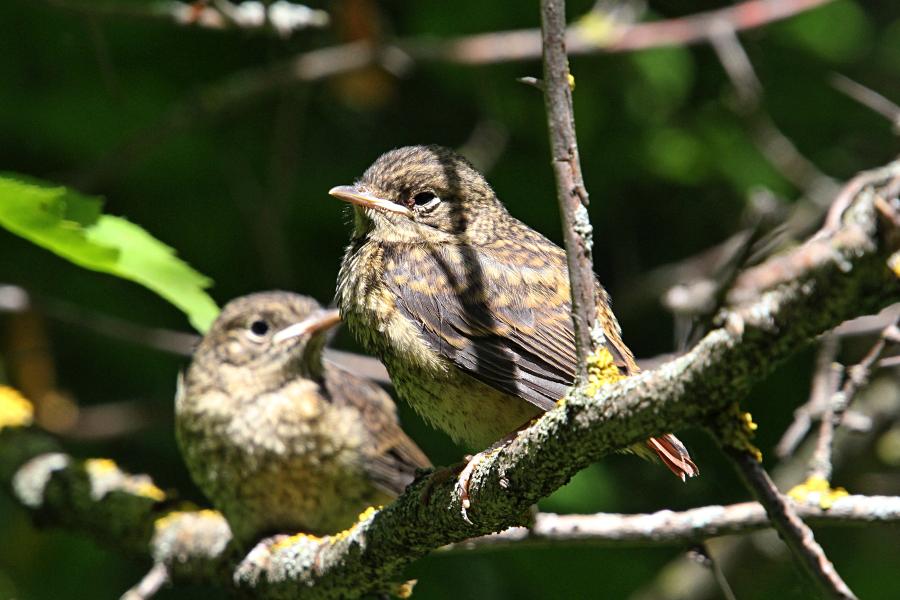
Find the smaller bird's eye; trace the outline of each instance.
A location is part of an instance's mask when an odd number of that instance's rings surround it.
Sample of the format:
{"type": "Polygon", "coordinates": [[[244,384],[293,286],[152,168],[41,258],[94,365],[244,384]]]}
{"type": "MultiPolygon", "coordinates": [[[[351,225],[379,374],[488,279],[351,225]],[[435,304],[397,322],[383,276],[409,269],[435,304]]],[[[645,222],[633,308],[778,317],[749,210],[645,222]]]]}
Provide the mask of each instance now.
{"type": "Polygon", "coordinates": [[[437,205],[441,201],[432,191],[423,191],[414,195],[412,199],[413,203],[416,207],[431,208],[437,205]]]}
{"type": "Polygon", "coordinates": [[[269,326],[267,322],[260,319],[252,322],[250,326],[250,332],[257,337],[261,337],[266,335],[269,330],[269,326]]]}

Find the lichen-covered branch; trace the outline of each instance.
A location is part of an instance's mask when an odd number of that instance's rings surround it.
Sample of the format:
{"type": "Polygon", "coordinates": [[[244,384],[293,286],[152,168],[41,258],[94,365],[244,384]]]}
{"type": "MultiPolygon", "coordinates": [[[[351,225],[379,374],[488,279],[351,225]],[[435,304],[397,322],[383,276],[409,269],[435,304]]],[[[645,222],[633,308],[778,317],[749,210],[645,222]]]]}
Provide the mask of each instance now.
{"type": "MultiPolygon", "coordinates": [[[[720,324],[686,354],[657,368],[601,388],[592,396],[578,389],[509,444],[480,463],[473,474],[469,491],[471,526],[461,519],[453,482],[428,477],[416,482],[397,501],[381,510],[367,512],[347,532],[321,539],[303,535],[264,541],[242,560],[229,582],[260,597],[275,598],[295,597],[299,589],[309,598],[357,597],[370,592],[395,591],[402,568],[423,555],[442,546],[530,522],[529,506],[565,483],[582,468],[609,453],[653,435],[701,423],[711,423],[777,365],[817,335],[850,318],[873,312],[900,299],[900,279],[887,265],[898,250],[898,227],[877,208],[882,187],[900,172],[900,162],[854,179],[855,193],[826,230],[794,250],[751,269],[740,278],[732,307],[720,314],[720,324]]],[[[159,502],[135,500],[136,525],[124,532],[120,539],[142,541],[153,535],[151,514],[160,510],[159,502]]],[[[83,466],[72,469],[72,482],[90,490],[90,477],[83,466]]],[[[86,518],[78,522],[107,532],[111,519],[86,518]]],[[[197,567],[217,574],[222,565],[209,557],[197,567]]],[[[59,472],[51,470],[48,491],[68,480],[59,472]]],[[[169,567],[177,581],[178,560],[169,567]]],[[[17,433],[3,430],[3,436],[17,433]]]]}

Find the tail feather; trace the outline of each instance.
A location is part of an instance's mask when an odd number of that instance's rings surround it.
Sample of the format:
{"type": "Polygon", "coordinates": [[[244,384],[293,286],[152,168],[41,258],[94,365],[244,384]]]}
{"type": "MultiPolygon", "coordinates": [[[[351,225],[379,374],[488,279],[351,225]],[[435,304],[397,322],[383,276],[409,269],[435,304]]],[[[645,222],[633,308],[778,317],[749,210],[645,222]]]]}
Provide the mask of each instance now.
{"type": "Polygon", "coordinates": [[[655,453],[667,468],[683,481],[687,478],[699,475],[699,468],[692,460],[685,446],[674,434],[666,434],[660,437],[651,437],[646,442],[646,446],[655,453]]]}

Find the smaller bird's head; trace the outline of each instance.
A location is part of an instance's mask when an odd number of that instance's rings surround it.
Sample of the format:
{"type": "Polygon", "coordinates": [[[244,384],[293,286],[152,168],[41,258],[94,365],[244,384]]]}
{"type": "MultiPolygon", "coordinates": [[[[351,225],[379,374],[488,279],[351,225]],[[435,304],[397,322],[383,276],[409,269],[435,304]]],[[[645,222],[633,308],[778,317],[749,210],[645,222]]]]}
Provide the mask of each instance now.
{"type": "Polygon", "coordinates": [[[497,218],[508,214],[483,176],[463,157],[449,149],[438,146],[410,146],[392,150],[379,157],[353,186],[339,186],[330,190],[330,195],[355,205],[355,237],[374,235],[383,239],[408,242],[423,241],[440,241],[461,235],[473,238],[489,235],[497,218]]]}
{"type": "Polygon", "coordinates": [[[341,322],[336,309],[325,309],[312,298],[287,292],[263,292],[240,297],[228,303],[201,342],[195,354],[194,363],[201,363],[205,369],[227,370],[236,377],[253,381],[253,385],[276,384],[278,379],[293,376],[317,378],[322,370],[321,353],[326,341],[326,332],[341,322]]]}

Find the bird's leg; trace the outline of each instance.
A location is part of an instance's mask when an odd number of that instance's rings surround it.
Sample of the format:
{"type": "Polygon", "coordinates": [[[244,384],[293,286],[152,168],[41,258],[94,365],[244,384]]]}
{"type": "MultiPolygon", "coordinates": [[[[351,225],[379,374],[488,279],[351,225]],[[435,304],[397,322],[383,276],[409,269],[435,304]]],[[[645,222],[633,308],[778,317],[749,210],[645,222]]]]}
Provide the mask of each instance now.
{"type": "Polygon", "coordinates": [[[479,463],[498,450],[503,448],[511,443],[518,435],[523,430],[530,426],[534,421],[534,419],[530,419],[502,438],[484,450],[470,457],[466,457],[467,462],[460,472],[456,482],[455,491],[459,495],[461,506],[461,513],[463,518],[467,523],[472,524],[467,514],[467,509],[471,508],[471,503],[468,492],[470,481],[472,474],[479,463]]]}

